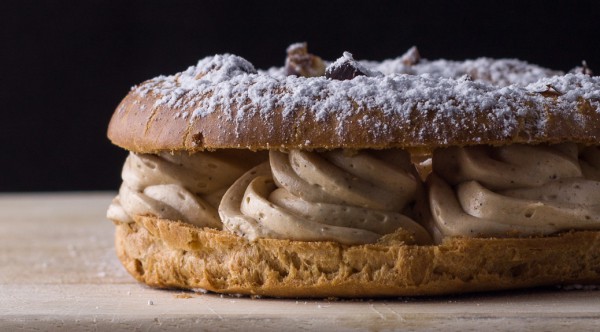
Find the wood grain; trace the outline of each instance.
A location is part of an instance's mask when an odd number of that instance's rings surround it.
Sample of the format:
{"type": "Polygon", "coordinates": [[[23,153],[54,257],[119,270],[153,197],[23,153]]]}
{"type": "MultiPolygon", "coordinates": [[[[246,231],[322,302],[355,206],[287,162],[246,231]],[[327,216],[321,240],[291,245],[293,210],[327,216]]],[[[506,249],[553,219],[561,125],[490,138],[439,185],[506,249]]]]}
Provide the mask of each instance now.
{"type": "Polygon", "coordinates": [[[290,300],[242,298],[167,290],[151,289],[136,282],[125,272],[116,258],[113,246],[114,227],[103,215],[114,193],[64,193],[60,194],[0,194],[0,331],[21,329],[28,330],[143,330],[161,331],[176,328],[184,330],[256,330],[267,331],[296,330],[367,330],[374,331],[398,329],[409,330],[479,330],[483,328],[497,330],[559,330],[563,327],[579,331],[596,331],[600,329],[600,291],[548,289],[432,298],[408,298],[368,301],[290,300]]]}

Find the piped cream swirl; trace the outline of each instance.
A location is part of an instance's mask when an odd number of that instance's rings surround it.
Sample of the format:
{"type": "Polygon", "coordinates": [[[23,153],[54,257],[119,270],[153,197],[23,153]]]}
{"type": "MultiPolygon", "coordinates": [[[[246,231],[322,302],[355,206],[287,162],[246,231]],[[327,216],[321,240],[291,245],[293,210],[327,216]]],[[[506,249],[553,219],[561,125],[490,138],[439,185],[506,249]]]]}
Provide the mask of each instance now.
{"type": "Polygon", "coordinates": [[[210,227],[221,229],[222,225],[217,211],[217,207],[223,195],[229,186],[248,169],[257,163],[262,157],[248,153],[235,154],[223,150],[216,152],[199,152],[194,154],[182,153],[161,153],[157,155],[130,153],[125,162],[122,173],[123,182],[117,196],[109,207],[107,217],[112,220],[125,223],[132,222],[135,215],[152,215],[162,218],[186,222],[202,227],[210,227]]]}
{"type": "Polygon", "coordinates": [[[534,146],[517,144],[501,147],[453,147],[434,151],[433,159],[433,173],[428,180],[429,196],[435,239],[447,236],[521,236],[544,235],[566,230],[600,229],[600,154],[597,148],[586,148],[581,155],[585,160],[580,162],[577,144],[565,143],[556,145],[542,145],[534,146]]]}
{"type": "Polygon", "coordinates": [[[346,244],[374,243],[382,236],[401,228],[411,233],[417,242],[426,243],[431,240],[424,228],[406,215],[415,197],[419,183],[414,173],[407,154],[400,150],[371,151],[349,154],[341,150],[320,153],[295,150],[287,152],[272,151],[270,153],[270,162],[259,165],[238,179],[226,193],[219,207],[219,213],[227,230],[254,240],[262,237],[306,241],[335,241],[346,244]]]}

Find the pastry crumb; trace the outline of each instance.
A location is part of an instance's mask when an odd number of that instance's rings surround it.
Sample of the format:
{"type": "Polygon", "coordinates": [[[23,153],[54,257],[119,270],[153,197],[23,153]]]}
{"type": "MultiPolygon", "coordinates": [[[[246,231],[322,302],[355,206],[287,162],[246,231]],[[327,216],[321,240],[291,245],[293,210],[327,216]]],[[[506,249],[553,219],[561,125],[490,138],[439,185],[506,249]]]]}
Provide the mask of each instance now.
{"type": "Polygon", "coordinates": [[[188,299],[194,297],[189,293],[180,293],[175,295],[175,298],[184,299],[188,299]]]}

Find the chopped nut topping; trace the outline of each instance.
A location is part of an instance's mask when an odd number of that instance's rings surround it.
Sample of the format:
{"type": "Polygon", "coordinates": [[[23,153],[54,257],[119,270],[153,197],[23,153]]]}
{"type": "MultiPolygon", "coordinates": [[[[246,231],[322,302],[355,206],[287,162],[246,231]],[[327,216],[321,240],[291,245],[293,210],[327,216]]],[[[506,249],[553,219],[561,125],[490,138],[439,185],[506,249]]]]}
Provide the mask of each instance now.
{"type": "Polygon", "coordinates": [[[559,96],[563,95],[563,93],[559,91],[553,86],[548,84],[547,86],[546,84],[547,90],[545,91],[539,92],[545,97],[550,97],[559,96]]]}
{"type": "Polygon", "coordinates": [[[285,64],[286,74],[289,75],[294,75],[306,77],[314,77],[323,76],[325,72],[325,65],[321,58],[315,55],[308,53],[306,43],[297,43],[290,45],[287,49],[287,56],[285,64]]]}
{"type": "Polygon", "coordinates": [[[368,71],[353,58],[352,54],[348,52],[344,52],[343,56],[331,65],[326,68],[325,75],[327,78],[339,80],[349,80],[354,78],[358,76],[364,76],[368,74],[368,71]]]}
{"type": "Polygon", "coordinates": [[[569,73],[578,74],[582,74],[586,75],[593,76],[593,72],[588,66],[586,61],[584,59],[581,66],[578,66],[569,71],[569,73]]]}
{"type": "Polygon", "coordinates": [[[418,64],[420,60],[420,54],[416,46],[413,46],[406,52],[401,56],[401,61],[404,65],[408,66],[412,66],[418,64]]]}

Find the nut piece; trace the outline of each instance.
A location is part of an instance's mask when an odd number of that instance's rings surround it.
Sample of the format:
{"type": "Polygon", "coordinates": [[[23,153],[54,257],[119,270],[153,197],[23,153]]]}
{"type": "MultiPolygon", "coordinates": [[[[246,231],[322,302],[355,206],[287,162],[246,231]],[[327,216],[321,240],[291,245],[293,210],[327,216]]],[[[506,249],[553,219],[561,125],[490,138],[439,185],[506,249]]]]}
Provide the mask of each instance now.
{"type": "Polygon", "coordinates": [[[305,77],[314,77],[323,76],[325,72],[325,65],[322,59],[315,55],[308,53],[307,48],[307,44],[305,43],[297,43],[290,45],[287,49],[287,57],[285,63],[286,75],[293,75],[305,77]]]}
{"type": "Polygon", "coordinates": [[[593,72],[588,66],[586,61],[584,59],[581,66],[578,66],[570,70],[569,73],[576,74],[582,74],[586,75],[593,76],[593,72]]]}
{"type": "Polygon", "coordinates": [[[330,79],[341,80],[350,80],[358,76],[371,76],[369,70],[364,67],[353,58],[352,54],[348,52],[344,52],[342,57],[337,60],[329,66],[327,68],[325,71],[325,76],[330,79]]]}
{"type": "Polygon", "coordinates": [[[400,61],[406,66],[412,66],[418,64],[420,60],[421,59],[420,54],[416,46],[413,46],[401,56],[400,61]]]}
{"type": "Polygon", "coordinates": [[[553,86],[549,84],[546,85],[547,90],[539,92],[545,97],[557,97],[563,95],[563,93],[558,90],[553,86]]]}

